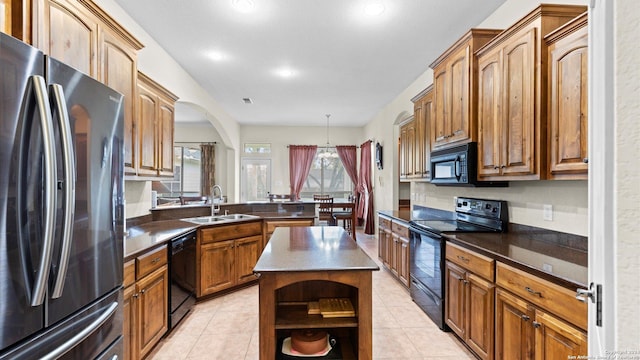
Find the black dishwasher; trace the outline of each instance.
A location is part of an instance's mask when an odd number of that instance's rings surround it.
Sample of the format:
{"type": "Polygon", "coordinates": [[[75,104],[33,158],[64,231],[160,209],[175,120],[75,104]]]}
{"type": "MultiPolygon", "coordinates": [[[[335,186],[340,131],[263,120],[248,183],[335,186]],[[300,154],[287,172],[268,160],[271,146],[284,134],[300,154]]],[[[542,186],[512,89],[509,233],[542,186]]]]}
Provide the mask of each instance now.
{"type": "Polygon", "coordinates": [[[171,257],[169,263],[170,281],[169,294],[169,329],[174,328],[178,323],[190,310],[195,303],[196,260],[196,232],[195,230],[171,240],[170,246],[171,257]]]}

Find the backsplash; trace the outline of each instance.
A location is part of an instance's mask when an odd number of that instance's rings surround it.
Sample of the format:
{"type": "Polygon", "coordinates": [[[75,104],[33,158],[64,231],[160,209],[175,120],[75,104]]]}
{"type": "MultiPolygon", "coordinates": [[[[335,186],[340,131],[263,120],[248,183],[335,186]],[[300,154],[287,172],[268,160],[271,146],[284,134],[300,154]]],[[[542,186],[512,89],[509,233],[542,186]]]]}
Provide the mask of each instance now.
{"type": "Polygon", "coordinates": [[[460,196],[500,200],[508,201],[509,215],[509,222],[584,236],[588,235],[588,181],[511,181],[508,188],[484,188],[450,187],[437,186],[427,183],[414,182],[411,186],[411,204],[424,206],[452,211],[454,207],[454,197],[460,196]],[[549,221],[543,219],[543,205],[551,205],[553,220],[549,221]]]}

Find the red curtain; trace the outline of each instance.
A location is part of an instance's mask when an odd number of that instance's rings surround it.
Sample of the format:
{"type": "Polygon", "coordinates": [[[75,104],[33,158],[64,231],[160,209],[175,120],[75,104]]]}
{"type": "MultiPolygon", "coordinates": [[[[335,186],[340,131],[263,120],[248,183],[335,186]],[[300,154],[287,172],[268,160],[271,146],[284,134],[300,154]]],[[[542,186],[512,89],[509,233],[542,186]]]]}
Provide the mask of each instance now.
{"type": "Polygon", "coordinates": [[[289,145],[289,164],[290,178],[291,200],[295,201],[299,199],[299,195],[304,183],[307,178],[317,150],[317,145],[289,145]]]}
{"type": "Polygon", "coordinates": [[[358,194],[357,193],[358,180],[357,167],[357,148],[353,145],[348,146],[336,146],[336,150],[343,165],[354,185],[354,195],[358,194]]]}
{"type": "Polygon", "coordinates": [[[374,220],[373,205],[373,198],[371,177],[372,155],[371,157],[372,145],[372,141],[368,140],[360,146],[361,151],[360,174],[358,189],[359,196],[357,210],[357,217],[364,220],[364,233],[371,235],[375,233],[374,228],[375,224],[374,220]]]}

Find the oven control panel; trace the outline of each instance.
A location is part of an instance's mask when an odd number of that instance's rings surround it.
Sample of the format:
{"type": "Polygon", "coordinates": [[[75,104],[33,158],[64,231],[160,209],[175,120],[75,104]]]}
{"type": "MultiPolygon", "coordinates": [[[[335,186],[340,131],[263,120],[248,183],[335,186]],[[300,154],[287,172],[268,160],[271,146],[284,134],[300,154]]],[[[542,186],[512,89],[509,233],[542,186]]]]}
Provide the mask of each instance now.
{"type": "Polygon", "coordinates": [[[458,197],[456,201],[456,207],[455,211],[459,213],[496,219],[502,219],[506,214],[507,210],[505,201],[497,200],[479,199],[458,197]]]}

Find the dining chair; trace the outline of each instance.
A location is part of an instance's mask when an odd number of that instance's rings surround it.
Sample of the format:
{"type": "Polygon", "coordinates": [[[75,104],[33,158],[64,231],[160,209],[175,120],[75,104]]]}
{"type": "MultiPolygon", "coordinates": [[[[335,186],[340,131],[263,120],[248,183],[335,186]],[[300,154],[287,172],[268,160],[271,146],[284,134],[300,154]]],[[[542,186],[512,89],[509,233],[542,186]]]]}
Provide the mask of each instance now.
{"type": "Polygon", "coordinates": [[[333,212],[333,197],[329,195],[322,195],[314,194],[313,196],[314,202],[318,203],[318,217],[319,223],[323,223],[329,225],[334,225],[333,212]]]}

